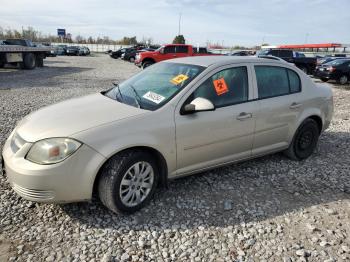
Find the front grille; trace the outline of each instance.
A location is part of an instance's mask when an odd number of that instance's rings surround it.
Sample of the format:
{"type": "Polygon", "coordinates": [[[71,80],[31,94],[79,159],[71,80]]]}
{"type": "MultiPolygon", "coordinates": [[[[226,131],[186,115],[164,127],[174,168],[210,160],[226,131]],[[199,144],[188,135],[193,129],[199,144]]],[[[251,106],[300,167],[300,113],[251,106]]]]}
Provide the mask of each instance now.
{"type": "Polygon", "coordinates": [[[16,184],[13,184],[13,187],[14,191],[25,198],[28,198],[32,200],[49,200],[54,198],[54,192],[52,191],[44,190],[30,189],[22,187],[16,184]]]}
{"type": "Polygon", "coordinates": [[[11,148],[14,153],[15,153],[24,146],[25,143],[26,145],[26,141],[20,137],[17,133],[15,133],[12,138],[11,141],[11,148]]]}

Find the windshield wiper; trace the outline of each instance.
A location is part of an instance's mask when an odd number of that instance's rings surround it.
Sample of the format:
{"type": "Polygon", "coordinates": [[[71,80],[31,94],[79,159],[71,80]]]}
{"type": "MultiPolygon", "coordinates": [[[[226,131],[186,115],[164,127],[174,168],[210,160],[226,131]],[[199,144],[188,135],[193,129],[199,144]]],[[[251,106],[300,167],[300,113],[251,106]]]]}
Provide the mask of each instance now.
{"type": "Polygon", "coordinates": [[[134,98],[139,109],[140,108],[142,109],[140,102],[141,102],[141,98],[133,86],[134,85],[129,84],[129,86],[133,91],[135,95],[135,96],[134,98]]]}
{"type": "MultiPolygon", "coordinates": [[[[123,101],[124,100],[122,94],[118,83],[113,83],[114,86],[117,87],[118,91],[120,95],[120,97],[123,101]]],[[[116,98],[118,101],[117,95],[116,98]]]]}

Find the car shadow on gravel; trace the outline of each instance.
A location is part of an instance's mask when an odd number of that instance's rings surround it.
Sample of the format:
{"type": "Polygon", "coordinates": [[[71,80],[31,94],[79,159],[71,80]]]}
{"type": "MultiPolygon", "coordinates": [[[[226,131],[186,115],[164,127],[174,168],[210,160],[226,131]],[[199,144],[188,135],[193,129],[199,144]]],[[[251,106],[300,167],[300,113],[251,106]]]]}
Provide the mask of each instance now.
{"type": "MultiPolygon", "coordinates": [[[[1,79],[0,84],[0,89],[24,88],[33,87],[51,87],[60,86],[62,83],[62,76],[66,76],[70,78],[75,74],[78,74],[85,71],[93,70],[95,68],[70,67],[46,66],[41,68],[37,68],[33,70],[17,70],[5,71],[6,69],[1,72],[2,69],[0,69],[0,75],[1,79]],[[55,77],[60,77],[59,79],[55,79],[55,77]]],[[[71,79],[67,79],[67,82],[71,81],[71,79]]]]}
{"type": "Polygon", "coordinates": [[[260,221],[298,211],[313,206],[350,198],[349,166],[350,158],[350,148],[348,144],[350,140],[350,133],[342,132],[327,132],[321,137],[318,149],[308,160],[299,162],[291,161],[281,154],[276,154],[237,164],[232,165],[195,175],[171,181],[168,189],[159,189],[150,204],[140,211],[130,215],[122,214],[115,214],[105,208],[96,198],[90,203],[81,203],[62,205],[63,211],[73,219],[92,228],[121,228],[137,230],[153,229],[160,230],[177,228],[182,229],[191,229],[200,226],[211,227],[209,226],[224,227],[244,222],[244,223],[260,221]]]}

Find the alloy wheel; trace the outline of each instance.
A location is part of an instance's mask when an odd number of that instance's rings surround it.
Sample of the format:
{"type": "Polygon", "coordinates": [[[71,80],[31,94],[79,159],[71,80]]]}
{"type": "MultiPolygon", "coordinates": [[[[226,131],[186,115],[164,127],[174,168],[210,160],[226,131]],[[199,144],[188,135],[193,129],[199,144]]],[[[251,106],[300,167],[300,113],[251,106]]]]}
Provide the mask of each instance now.
{"type": "Polygon", "coordinates": [[[144,201],[151,191],[153,186],[154,180],[154,171],[150,163],[143,161],[134,164],[126,171],[124,175],[120,184],[120,188],[119,192],[121,201],[125,206],[132,207],[138,205],[144,201]]]}

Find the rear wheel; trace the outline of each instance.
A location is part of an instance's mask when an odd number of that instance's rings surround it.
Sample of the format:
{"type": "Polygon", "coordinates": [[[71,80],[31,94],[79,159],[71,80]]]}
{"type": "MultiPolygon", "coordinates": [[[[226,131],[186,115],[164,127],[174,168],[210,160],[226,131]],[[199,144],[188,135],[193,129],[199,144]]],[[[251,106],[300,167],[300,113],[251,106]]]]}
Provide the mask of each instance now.
{"type": "Polygon", "coordinates": [[[328,82],[328,79],[326,78],[321,78],[321,81],[326,82],[328,82]]]}
{"type": "Polygon", "coordinates": [[[297,130],[291,143],[289,147],[285,152],[288,157],[294,160],[302,160],[308,158],[313,152],[316,147],[318,140],[320,132],[317,124],[314,120],[309,118],[305,120],[297,130]]]}
{"type": "Polygon", "coordinates": [[[25,55],[24,53],[23,64],[23,68],[26,69],[34,69],[36,66],[36,58],[34,54],[32,53],[26,53],[25,55]]]}
{"type": "Polygon", "coordinates": [[[337,83],[343,85],[347,84],[347,83],[349,79],[347,75],[342,75],[337,81],[337,83]]]}
{"type": "Polygon", "coordinates": [[[150,155],[142,151],[127,151],[116,155],[113,157],[106,163],[101,171],[101,176],[98,182],[98,192],[101,202],[112,211],[117,212],[124,212],[131,213],[140,209],[148,203],[153,195],[158,181],[159,172],[155,161],[150,155]]]}

